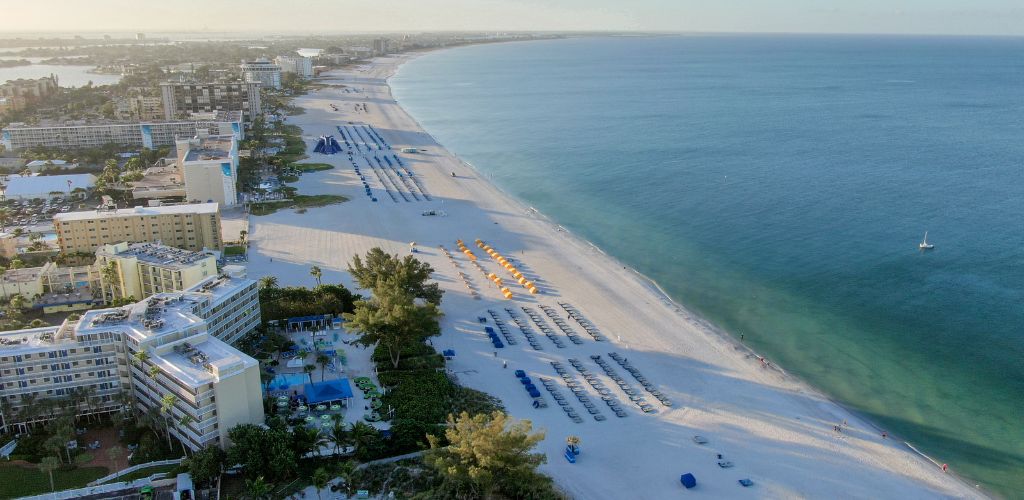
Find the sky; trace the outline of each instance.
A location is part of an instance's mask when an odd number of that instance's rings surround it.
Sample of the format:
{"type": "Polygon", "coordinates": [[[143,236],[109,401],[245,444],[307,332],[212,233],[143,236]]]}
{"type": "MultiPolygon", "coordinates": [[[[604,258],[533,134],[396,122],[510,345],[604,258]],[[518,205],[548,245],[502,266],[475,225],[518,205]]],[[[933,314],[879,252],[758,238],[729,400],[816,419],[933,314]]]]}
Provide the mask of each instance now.
{"type": "Polygon", "coordinates": [[[862,33],[984,35],[1024,35],[1024,0],[356,0],[51,0],[43,2],[0,0],[0,38],[21,33],[56,32],[246,32],[291,33],[449,31],[606,31],[862,33]]]}

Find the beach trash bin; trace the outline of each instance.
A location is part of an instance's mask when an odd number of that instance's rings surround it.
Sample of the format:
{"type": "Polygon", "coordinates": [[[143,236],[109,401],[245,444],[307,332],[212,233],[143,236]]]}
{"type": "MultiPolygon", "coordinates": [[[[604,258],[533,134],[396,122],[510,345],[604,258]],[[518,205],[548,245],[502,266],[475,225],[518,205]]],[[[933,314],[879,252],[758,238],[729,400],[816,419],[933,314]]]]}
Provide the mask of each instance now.
{"type": "Polygon", "coordinates": [[[696,486],[696,481],[694,476],[690,473],[680,475],[680,481],[682,485],[688,489],[692,488],[696,486]]]}

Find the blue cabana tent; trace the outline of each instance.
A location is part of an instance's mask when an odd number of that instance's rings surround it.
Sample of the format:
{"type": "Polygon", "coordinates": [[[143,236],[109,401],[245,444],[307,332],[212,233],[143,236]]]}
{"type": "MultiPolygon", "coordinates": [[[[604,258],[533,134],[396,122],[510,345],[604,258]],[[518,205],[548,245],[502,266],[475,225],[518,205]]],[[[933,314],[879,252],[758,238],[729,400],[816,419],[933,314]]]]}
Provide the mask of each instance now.
{"type": "Polygon", "coordinates": [[[690,473],[687,473],[680,476],[680,480],[683,486],[684,486],[688,489],[692,488],[696,486],[696,481],[694,476],[690,473]]]}
{"type": "Polygon", "coordinates": [[[305,384],[304,389],[305,395],[309,404],[314,404],[337,401],[347,401],[354,396],[348,378],[339,379],[309,384],[305,384]]]}

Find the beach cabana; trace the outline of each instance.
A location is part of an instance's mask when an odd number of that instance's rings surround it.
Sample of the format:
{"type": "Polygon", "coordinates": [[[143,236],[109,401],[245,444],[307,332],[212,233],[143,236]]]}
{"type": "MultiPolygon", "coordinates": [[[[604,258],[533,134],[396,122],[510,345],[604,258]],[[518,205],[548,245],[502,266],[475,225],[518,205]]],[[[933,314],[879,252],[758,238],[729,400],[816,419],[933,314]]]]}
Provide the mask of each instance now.
{"type": "Polygon", "coordinates": [[[305,384],[304,389],[304,393],[309,404],[319,404],[331,402],[341,402],[347,405],[349,404],[353,395],[351,387],[347,378],[333,380],[309,384],[305,384]]]}

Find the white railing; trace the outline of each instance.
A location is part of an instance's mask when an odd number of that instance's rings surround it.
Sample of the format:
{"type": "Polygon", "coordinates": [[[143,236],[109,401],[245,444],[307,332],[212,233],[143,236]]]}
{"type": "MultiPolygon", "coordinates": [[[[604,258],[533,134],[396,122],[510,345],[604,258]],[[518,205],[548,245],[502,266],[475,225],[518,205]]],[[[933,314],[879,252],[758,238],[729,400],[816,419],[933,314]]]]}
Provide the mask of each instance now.
{"type": "Polygon", "coordinates": [[[142,464],[135,465],[88,483],[89,486],[94,486],[116,480],[117,478],[136,471],[152,467],[155,467],[167,465],[179,465],[183,460],[183,458],[157,461],[142,464]]]}

